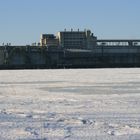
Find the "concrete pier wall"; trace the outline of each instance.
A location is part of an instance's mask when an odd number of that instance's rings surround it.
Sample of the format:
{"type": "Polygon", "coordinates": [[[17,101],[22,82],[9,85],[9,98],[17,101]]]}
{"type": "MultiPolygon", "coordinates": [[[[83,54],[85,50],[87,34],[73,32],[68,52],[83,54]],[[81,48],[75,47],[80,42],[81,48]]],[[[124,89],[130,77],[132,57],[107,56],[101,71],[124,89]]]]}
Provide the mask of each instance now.
{"type": "Polygon", "coordinates": [[[3,49],[0,49],[0,65],[3,65],[4,64],[5,54],[3,49]]]}
{"type": "Polygon", "coordinates": [[[68,49],[56,48],[50,49],[46,48],[42,48],[35,46],[31,47],[23,46],[8,46],[6,47],[1,47],[0,50],[0,67],[1,69],[16,68],[81,68],[108,67],[140,67],[140,46],[99,46],[95,47],[92,49],[68,49]]]}

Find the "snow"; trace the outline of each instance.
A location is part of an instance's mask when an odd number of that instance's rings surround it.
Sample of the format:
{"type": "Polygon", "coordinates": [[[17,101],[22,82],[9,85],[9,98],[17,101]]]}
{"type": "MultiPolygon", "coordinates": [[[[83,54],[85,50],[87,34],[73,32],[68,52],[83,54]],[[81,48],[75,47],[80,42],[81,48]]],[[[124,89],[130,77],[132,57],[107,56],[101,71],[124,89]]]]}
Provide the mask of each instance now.
{"type": "Polygon", "coordinates": [[[129,68],[127,69],[74,69],[52,70],[1,70],[0,73],[0,139],[3,140],[72,140],[103,140],[121,140],[119,139],[128,140],[138,140],[140,137],[140,68],[129,68]]]}

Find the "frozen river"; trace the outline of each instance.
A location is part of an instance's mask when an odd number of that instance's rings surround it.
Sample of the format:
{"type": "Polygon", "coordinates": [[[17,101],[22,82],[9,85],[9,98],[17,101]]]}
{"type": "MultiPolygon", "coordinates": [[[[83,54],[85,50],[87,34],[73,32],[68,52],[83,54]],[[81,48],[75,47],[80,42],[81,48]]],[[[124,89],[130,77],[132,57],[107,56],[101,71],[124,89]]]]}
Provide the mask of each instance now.
{"type": "Polygon", "coordinates": [[[77,69],[73,70],[69,69],[65,70],[12,70],[0,71],[0,140],[139,140],[140,138],[140,69],[135,68],[133,69],[77,69]]]}

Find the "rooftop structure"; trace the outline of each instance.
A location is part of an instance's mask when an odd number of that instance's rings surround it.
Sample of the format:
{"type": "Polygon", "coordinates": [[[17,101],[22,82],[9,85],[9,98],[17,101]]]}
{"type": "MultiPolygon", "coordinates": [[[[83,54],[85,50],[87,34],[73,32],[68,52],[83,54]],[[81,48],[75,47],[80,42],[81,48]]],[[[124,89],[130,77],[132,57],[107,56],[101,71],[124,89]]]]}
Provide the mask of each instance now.
{"type": "Polygon", "coordinates": [[[66,29],[63,31],[61,31],[57,33],[57,36],[56,36],[52,34],[42,34],[41,37],[40,42],[41,46],[55,46],[68,49],[92,49],[96,47],[97,46],[117,46],[140,46],[140,40],[136,39],[137,40],[131,39],[97,39],[97,37],[89,30],[80,31],[79,29],[76,31],[75,32],[72,28],[70,31],[67,31],[66,29]]]}
{"type": "Polygon", "coordinates": [[[41,46],[58,46],[59,44],[59,42],[55,35],[51,34],[42,34],[41,37],[40,42],[41,46]]]}
{"type": "Polygon", "coordinates": [[[77,30],[79,31],[73,31],[71,28],[71,31],[65,31],[67,30],[59,32],[58,31],[59,44],[61,47],[66,48],[76,48],[80,49],[85,48],[91,48],[96,45],[95,44],[95,43],[97,39],[90,30],[81,31],[77,30]]]}

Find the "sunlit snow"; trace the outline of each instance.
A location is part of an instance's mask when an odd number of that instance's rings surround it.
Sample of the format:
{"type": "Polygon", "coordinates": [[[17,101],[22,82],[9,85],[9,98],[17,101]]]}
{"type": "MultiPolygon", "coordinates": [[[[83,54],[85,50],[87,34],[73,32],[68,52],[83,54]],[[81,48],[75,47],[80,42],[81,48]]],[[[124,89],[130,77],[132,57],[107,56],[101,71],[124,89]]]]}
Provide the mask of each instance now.
{"type": "Polygon", "coordinates": [[[70,70],[72,69],[54,70],[5,70],[0,71],[0,140],[131,140],[135,140],[140,138],[140,69],[136,68],[130,69],[78,69],[70,70]]]}

